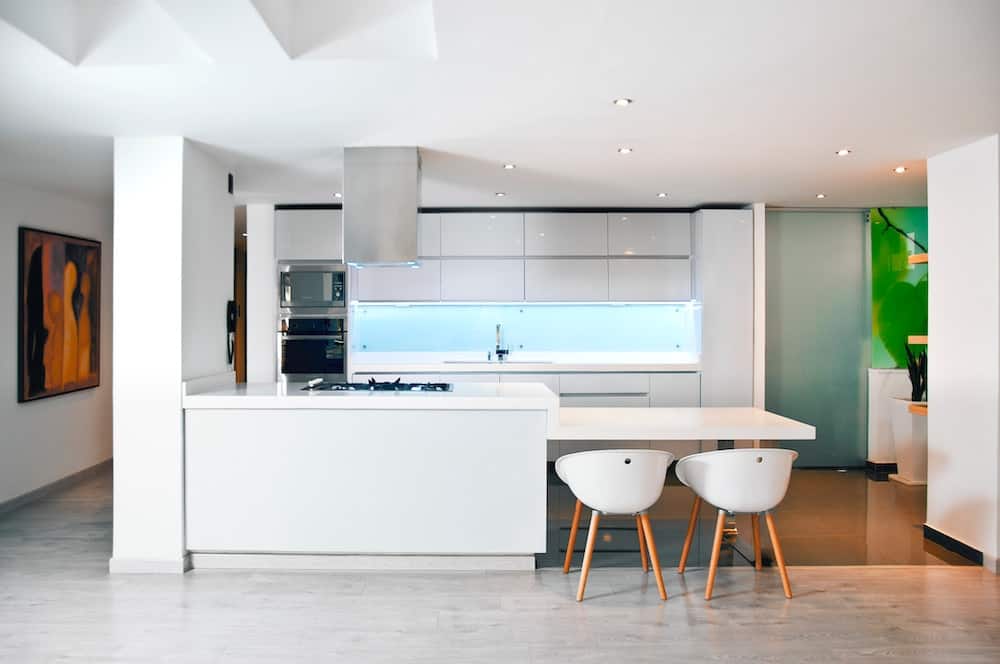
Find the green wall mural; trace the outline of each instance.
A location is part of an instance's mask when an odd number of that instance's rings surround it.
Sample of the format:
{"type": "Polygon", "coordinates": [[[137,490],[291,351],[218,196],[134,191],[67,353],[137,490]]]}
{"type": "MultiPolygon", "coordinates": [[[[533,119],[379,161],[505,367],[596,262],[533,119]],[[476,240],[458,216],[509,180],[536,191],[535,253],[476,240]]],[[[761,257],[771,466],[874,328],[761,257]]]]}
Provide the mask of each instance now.
{"type": "Polygon", "coordinates": [[[872,208],[870,212],[872,267],[872,367],[877,368],[906,367],[906,342],[909,335],[927,335],[928,301],[928,268],[926,264],[910,265],[907,260],[910,255],[927,252],[927,208],[872,208]]]}

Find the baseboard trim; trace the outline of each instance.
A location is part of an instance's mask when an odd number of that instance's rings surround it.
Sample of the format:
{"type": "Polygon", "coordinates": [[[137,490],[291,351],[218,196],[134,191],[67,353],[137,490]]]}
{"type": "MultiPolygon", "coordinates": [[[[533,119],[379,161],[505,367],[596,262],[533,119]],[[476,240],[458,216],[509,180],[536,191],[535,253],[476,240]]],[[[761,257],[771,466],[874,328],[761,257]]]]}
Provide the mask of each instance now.
{"type": "Polygon", "coordinates": [[[192,568],[196,570],[222,569],[237,570],[319,570],[342,571],[533,571],[536,567],[534,554],[508,555],[388,555],[302,554],[245,554],[223,553],[190,553],[192,568]]]}
{"type": "Polygon", "coordinates": [[[870,480],[884,482],[889,481],[889,474],[898,474],[898,468],[897,463],[881,463],[866,461],[866,474],[870,480]]]}
{"type": "Polygon", "coordinates": [[[109,561],[109,573],[114,574],[183,574],[193,568],[190,553],[183,556],[175,559],[145,559],[113,557],[109,561]]]}
{"type": "Polygon", "coordinates": [[[924,537],[950,551],[959,555],[980,565],[983,565],[984,560],[982,552],[924,523],[923,530],[924,537]]]}
{"type": "Polygon", "coordinates": [[[55,492],[72,486],[99,474],[112,464],[113,460],[109,458],[94,465],[21,495],[0,503],[0,515],[10,512],[28,504],[43,498],[55,492]]]}

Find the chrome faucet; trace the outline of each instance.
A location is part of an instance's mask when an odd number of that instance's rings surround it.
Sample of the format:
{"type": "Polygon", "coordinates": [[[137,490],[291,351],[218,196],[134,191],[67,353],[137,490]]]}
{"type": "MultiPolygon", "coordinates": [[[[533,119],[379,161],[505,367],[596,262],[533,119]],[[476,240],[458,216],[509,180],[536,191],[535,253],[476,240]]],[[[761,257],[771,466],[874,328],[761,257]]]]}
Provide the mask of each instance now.
{"type": "Polygon", "coordinates": [[[509,348],[501,347],[502,335],[502,326],[499,322],[496,326],[496,344],[495,353],[497,361],[503,361],[509,353],[509,348]]]}

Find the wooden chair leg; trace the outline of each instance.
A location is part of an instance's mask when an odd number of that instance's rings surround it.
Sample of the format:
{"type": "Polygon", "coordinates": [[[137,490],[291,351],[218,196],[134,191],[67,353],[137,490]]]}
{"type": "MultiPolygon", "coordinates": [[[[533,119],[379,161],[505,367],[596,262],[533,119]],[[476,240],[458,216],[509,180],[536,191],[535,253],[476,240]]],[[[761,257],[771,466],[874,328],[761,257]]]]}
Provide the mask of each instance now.
{"type": "Polygon", "coordinates": [[[577,602],[582,601],[584,594],[591,564],[598,531],[600,516],[599,511],[595,510],[592,513],[588,534],[585,552],[577,595],[577,602]]]}
{"type": "Polygon", "coordinates": [[[642,528],[646,541],[646,545],[661,599],[666,600],[667,596],[663,580],[653,533],[649,518],[647,513],[643,513],[640,517],[642,528]]]}
{"type": "Polygon", "coordinates": [[[755,570],[762,570],[760,530],[760,526],[759,515],[755,513],[751,515],[752,532],[755,570]]]}
{"type": "Polygon", "coordinates": [[[765,517],[776,561],[778,565],[785,596],[789,599],[793,597],[782,549],[776,530],[772,513],[766,512],[765,517]]]}
{"type": "Polygon", "coordinates": [[[715,579],[719,561],[722,541],[726,517],[726,511],[720,508],[718,511],[709,571],[705,594],[705,599],[710,600],[713,592],[715,579]]]}
{"type": "Polygon", "coordinates": [[[570,569],[573,554],[582,510],[582,502],[577,498],[566,551],[566,554],[563,569],[564,574],[568,573],[570,569]]]}
{"type": "Polygon", "coordinates": [[[694,534],[697,523],[699,510],[701,505],[701,498],[696,495],[689,520],[687,532],[678,567],[678,573],[684,573],[694,534]]]}
{"type": "Polygon", "coordinates": [[[648,572],[649,567],[647,559],[647,551],[643,525],[640,515],[636,515],[635,520],[636,521],[637,535],[639,543],[639,548],[643,572],[648,572]]]}

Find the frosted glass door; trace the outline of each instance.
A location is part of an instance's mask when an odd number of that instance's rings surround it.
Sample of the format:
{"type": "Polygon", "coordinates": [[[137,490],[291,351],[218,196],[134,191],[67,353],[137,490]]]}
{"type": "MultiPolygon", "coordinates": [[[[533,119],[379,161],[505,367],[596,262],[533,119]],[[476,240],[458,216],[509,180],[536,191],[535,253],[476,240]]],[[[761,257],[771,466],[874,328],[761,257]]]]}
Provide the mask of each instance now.
{"type": "Polygon", "coordinates": [[[864,214],[860,212],[766,212],[766,409],[816,426],[816,441],[780,445],[800,451],[797,467],[827,467],[864,466],[866,454],[866,369],[869,363],[868,280],[864,214]]]}

